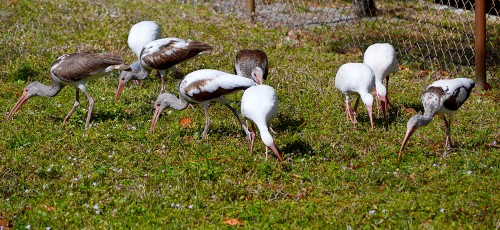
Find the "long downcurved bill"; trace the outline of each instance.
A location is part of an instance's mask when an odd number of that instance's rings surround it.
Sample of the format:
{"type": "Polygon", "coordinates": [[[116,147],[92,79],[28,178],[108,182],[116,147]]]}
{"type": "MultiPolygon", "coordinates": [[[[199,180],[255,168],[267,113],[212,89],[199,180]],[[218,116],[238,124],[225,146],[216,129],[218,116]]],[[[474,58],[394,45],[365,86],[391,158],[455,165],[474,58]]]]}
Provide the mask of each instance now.
{"type": "Polygon", "coordinates": [[[19,110],[21,106],[29,97],[27,91],[24,91],[22,95],[18,101],[16,103],[12,109],[10,111],[7,120],[8,121],[12,120],[14,114],[19,110]]]}
{"type": "Polygon", "coordinates": [[[153,134],[154,134],[154,131],[160,115],[162,111],[162,108],[159,106],[155,104],[155,111],[151,122],[150,133],[153,134]]]}
{"type": "Polygon", "coordinates": [[[280,162],[281,160],[282,162],[282,158],[275,146],[276,145],[273,145],[268,147],[271,148],[271,149],[278,158],[280,162]]]}
{"type": "Polygon", "coordinates": [[[366,108],[368,112],[369,117],[371,126],[371,131],[374,131],[373,116],[372,106],[366,106],[366,108]]]}
{"type": "Polygon", "coordinates": [[[403,151],[412,134],[414,133],[415,129],[416,128],[412,128],[408,130],[407,131],[405,135],[405,137],[402,143],[400,150],[398,154],[398,159],[402,159],[401,158],[403,154],[403,151]]]}
{"type": "Polygon", "coordinates": [[[264,80],[263,77],[263,75],[260,75],[260,74],[256,76],[256,81],[257,85],[262,85],[264,80]]]}
{"type": "Polygon", "coordinates": [[[126,84],[124,81],[120,80],[115,95],[115,103],[117,102],[120,95],[126,84]]]}

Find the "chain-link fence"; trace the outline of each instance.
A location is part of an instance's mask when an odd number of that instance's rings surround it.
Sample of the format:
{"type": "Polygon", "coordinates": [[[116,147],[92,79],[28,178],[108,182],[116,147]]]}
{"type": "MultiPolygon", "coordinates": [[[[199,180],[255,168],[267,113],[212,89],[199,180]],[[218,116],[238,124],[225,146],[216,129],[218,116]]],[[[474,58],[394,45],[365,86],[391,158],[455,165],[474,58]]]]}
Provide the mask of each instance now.
{"type": "MultiPolygon", "coordinates": [[[[421,0],[375,0],[376,11],[374,17],[361,17],[356,14],[356,8],[354,3],[361,0],[255,0],[255,9],[254,20],[268,27],[284,26],[293,29],[308,29],[318,27],[328,27],[331,39],[330,44],[333,49],[340,52],[348,48],[357,47],[362,50],[375,42],[388,42],[394,45],[402,58],[408,60],[419,60],[431,67],[437,67],[452,70],[459,68],[474,66],[475,62],[474,47],[474,0],[421,0]]],[[[500,65],[500,16],[500,0],[487,0],[487,66],[500,65]]],[[[215,11],[239,17],[245,20],[250,20],[247,10],[247,0],[210,0],[204,2],[213,7],[215,11]]]]}

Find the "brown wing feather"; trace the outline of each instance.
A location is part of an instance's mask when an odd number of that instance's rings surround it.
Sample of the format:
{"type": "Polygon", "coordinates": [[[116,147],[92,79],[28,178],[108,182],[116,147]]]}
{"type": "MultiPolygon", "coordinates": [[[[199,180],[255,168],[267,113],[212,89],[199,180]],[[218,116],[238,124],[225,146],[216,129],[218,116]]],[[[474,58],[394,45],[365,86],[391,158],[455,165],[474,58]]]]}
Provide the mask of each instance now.
{"type": "Polygon", "coordinates": [[[54,75],[63,80],[69,82],[73,81],[77,81],[83,78],[94,75],[103,71],[110,66],[117,65],[123,65],[124,61],[122,57],[116,54],[110,53],[74,53],[72,54],[64,55],[59,58],[54,62],[52,71],[54,75]]]}
{"type": "Polygon", "coordinates": [[[146,64],[155,69],[163,70],[171,67],[181,62],[188,60],[192,58],[198,54],[204,51],[211,50],[213,46],[197,41],[188,41],[189,45],[184,47],[178,47],[172,46],[179,41],[172,41],[159,47],[159,50],[153,53],[142,56],[141,58],[146,64]]]}

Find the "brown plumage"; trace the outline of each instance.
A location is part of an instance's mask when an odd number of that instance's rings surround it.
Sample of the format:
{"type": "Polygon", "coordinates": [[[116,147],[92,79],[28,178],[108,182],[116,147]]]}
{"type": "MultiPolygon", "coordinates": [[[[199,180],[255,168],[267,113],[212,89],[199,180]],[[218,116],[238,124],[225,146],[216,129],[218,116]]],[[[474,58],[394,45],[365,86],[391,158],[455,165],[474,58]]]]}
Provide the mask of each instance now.
{"type": "Polygon", "coordinates": [[[235,74],[251,79],[260,84],[265,80],[267,80],[268,70],[268,62],[267,55],[262,50],[254,49],[256,50],[243,49],[237,53],[236,58],[234,64],[234,70],[235,74]]]}
{"type": "Polygon", "coordinates": [[[158,70],[162,81],[161,93],[165,92],[165,81],[164,76],[167,69],[176,67],[175,65],[188,60],[202,53],[202,52],[211,50],[212,46],[202,42],[189,40],[187,41],[177,38],[163,38],[165,39],[160,39],[147,43],[143,48],[141,52],[140,63],[141,69],[132,71],[123,71],[120,76],[120,81],[115,96],[115,101],[117,101],[121,92],[129,80],[143,80],[148,77],[150,72],[154,69],[158,70]]]}
{"type": "Polygon", "coordinates": [[[50,74],[52,81],[52,85],[48,86],[36,81],[31,83],[26,86],[21,97],[9,113],[8,120],[11,120],[13,116],[20,108],[22,104],[32,96],[39,96],[52,97],[58,94],[63,87],[67,85],[71,85],[75,87],[76,91],[76,99],[73,108],[65,118],[63,122],[67,122],[79,105],[79,93],[78,89],[81,89],[87,96],[89,104],[85,128],[88,128],[90,117],[94,103],[93,99],[86,89],[86,83],[90,80],[103,76],[114,70],[126,70],[131,69],[124,62],[123,58],[116,54],[108,53],[74,53],[61,56],[54,61],[50,70],[50,74]]]}

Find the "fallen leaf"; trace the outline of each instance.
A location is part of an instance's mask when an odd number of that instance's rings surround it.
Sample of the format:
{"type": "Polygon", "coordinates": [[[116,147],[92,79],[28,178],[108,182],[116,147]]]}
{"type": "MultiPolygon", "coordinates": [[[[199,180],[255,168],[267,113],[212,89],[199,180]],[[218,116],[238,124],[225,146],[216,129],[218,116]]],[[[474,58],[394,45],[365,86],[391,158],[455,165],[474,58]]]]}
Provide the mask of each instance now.
{"type": "Polygon", "coordinates": [[[410,114],[415,114],[416,112],[416,110],[412,108],[405,108],[404,111],[405,113],[410,114]]]}
{"type": "Polygon", "coordinates": [[[190,127],[191,119],[189,118],[181,118],[179,122],[180,126],[187,128],[186,127],[190,128],[191,126],[190,127]]]}
{"type": "Polygon", "coordinates": [[[303,177],[297,174],[292,174],[291,176],[294,178],[300,179],[303,177]]]}
{"type": "Polygon", "coordinates": [[[429,75],[430,71],[428,70],[421,70],[418,75],[420,77],[424,77],[428,75],[429,75]]]}
{"type": "Polygon", "coordinates": [[[413,183],[414,181],[415,183],[415,176],[413,172],[411,175],[410,173],[410,177],[413,183]]]}
{"type": "Polygon", "coordinates": [[[440,73],[445,76],[449,76],[449,73],[447,71],[441,70],[440,69],[440,73]]]}
{"type": "Polygon", "coordinates": [[[52,206],[49,206],[44,204],[43,206],[46,210],[50,212],[50,211],[54,211],[56,208],[52,206]]]}
{"type": "Polygon", "coordinates": [[[6,213],[4,212],[2,212],[0,218],[0,229],[7,230],[11,229],[12,226],[10,224],[8,219],[6,219],[6,213]]]}
{"type": "Polygon", "coordinates": [[[244,226],[244,224],[240,221],[237,219],[227,219],[229,220],[225,220],[223,223],[227,225],[236,226],[244,226]]]}

